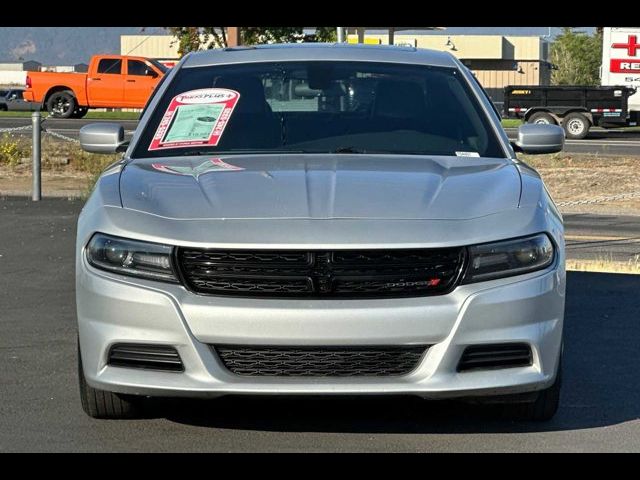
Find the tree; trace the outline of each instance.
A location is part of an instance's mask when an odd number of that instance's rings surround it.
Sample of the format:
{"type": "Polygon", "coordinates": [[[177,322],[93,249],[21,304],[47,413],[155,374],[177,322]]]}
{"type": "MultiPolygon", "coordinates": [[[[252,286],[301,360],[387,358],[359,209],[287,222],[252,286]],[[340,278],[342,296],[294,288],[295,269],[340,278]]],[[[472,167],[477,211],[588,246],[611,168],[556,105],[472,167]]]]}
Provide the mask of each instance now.
{"type": "Polygon", "coordinates": [[[551,75],[551,82],[555,85],[596,85],[600,84],[599,71],[602,55],[602,37],[601,32],[591,35],[587,35],[583,32],[578,32],[570,27],[565,27],[562,33],[556,37],[551,46],[551,62],[554,66],[551,75]]]}
{"type": "MultiPolygon", "coordinates": [[[[183,54],[201,49],[208,49],[227,46],[227,40],[225,27],[166,27],[176,37],[179,53],[183,54]]],[[[304,27],[240,27],[243,44],[249,45],[267,43],[297,43],[305,41],[304,27]]],[[[314,37],[315,41],[336,41],[336,27],[316,27],[316,32],[314,37]]]]}

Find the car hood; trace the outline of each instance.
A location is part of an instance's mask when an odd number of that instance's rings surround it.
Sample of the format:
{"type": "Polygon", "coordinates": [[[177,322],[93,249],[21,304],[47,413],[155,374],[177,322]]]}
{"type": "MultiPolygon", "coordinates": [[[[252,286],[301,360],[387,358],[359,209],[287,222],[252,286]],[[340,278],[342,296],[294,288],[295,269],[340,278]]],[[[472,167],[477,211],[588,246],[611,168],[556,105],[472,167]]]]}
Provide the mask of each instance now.
{"type": "Polygon", "coordinates": [[[120,179],[122,207],[164,217],[182,219],[469,219],[517,208],[521,189],[521,181],[518,171],[509,159],[491,159],[472,157],[440,157],[387,155],[317,154],[288,154],[284,155],[237,155],[222,157],[166,157],[158,159],[138,159],[130,161],[122,171],[120,179]]]}

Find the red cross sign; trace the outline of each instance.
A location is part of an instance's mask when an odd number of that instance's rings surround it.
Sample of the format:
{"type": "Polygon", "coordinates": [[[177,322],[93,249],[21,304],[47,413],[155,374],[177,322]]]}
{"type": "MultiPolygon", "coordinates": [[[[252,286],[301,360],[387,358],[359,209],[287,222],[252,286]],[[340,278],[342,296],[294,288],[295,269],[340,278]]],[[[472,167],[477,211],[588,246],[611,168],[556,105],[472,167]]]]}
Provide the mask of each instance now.
{"type": "Polygon", "coordinates": [[[628,55],[634,57],[637,55],[637,51],[640,47],[640,44],[638,44],[636,35],[628,35],[628,43],[616,43],[612,44],[612,48],[619,49],[626,49],[628,55]]]}

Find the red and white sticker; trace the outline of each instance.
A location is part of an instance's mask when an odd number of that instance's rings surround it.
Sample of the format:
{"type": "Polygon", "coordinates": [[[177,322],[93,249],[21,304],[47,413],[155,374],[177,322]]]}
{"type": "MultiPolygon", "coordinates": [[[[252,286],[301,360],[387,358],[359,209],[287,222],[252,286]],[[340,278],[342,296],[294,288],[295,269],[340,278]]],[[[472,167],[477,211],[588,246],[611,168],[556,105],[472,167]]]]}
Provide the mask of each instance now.
{"type": "Polygon", "coordinates": [[[155,170],[165,173],[188,176],[198,177],[201,175],[212,172],[242,171],[244,168],[224,162],[221,158],[211,158],[196,166],[190,165],[158,163],[152,163],[151,167],[155,170]]]}
{"type": "Polygon", "coordinates": [[[161,121],[149,147],[149,151],[172,148],[180,148],[194,146],[214,146],[218,145],[227,124],[240,97],[239,93],[234,90],[219,88],[209,88],[189,91],[179,94],[172,99],[161,121]]]}

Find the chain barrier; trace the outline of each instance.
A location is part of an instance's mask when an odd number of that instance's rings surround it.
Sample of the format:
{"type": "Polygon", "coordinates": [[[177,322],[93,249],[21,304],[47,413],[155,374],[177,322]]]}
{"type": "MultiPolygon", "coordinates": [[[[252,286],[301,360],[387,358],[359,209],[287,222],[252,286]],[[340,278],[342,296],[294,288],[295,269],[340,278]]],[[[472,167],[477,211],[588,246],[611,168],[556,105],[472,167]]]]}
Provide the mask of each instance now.
{"type": "Polygon", "coordinates": [[[27,126],[18,127],[4,128],[0,128],[0,133],[6,133],[18,131],[22,131],[31,130],[32,126],[31,125],[27,125],[27,126]]]}
{"type": "MultiPolygon", "coordinates": [[[[43,126],[41,130],[42,132],[50,135],[53,137],[66,141],[74,143],[80,143],[79,140],[48,129],[43,126]]],[[[26,126],[6,128],[0,128],[0,133],[7,133],[25,131],[33,129],[31,125],[26,126]]],[[[42,124],[46,123],[43,119],[42,124]]]]}
{"type": "Polygon", "coordinates": [[[562,207],[584,205],[600,203],[606,203],[604,202],[623,200],[636,198],[640,197],[640,192],[632,192],[628,193],[606,196],[597,197],[590,199],[571,201],[563,202],[559,202],[556,204],[558,207],[562,207]]]}
{"type": "MultiPolygon", "coordinates": [[[[588,199],[560,202],[555,203],[559,207],[564,207],[586,205],[638,198],[640,198],[640,191],[613,195],[596,197],[588,199]]],[[[41,126],[41,131],[46,134],[50,135],[55,138],[69,142],[79,144],[79,140],[48,129],[41,126]]],[[[0,133],[7,133],[31,130],[34,126],[30,125],[6,128],[0,128],[0,133]]],[[[41,125],[44,124],[46,120],[41,120],[41,125]]]]}
{"type": "Polygon", "coordinates": [[[80,143],[78,139],[75,139],[64,135],[57,132],[52,131],[45,128],[43,128],[43,132],[52,136],[56,138],[70,142],[79,144],[80,143]]]}

